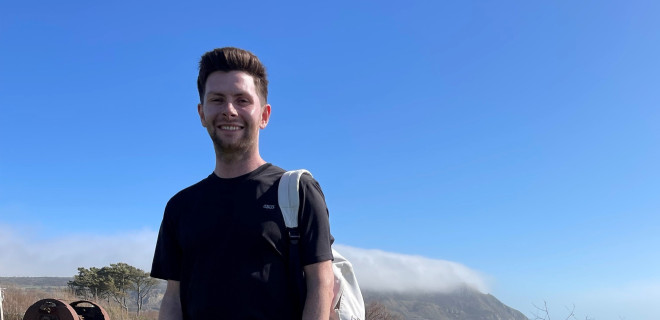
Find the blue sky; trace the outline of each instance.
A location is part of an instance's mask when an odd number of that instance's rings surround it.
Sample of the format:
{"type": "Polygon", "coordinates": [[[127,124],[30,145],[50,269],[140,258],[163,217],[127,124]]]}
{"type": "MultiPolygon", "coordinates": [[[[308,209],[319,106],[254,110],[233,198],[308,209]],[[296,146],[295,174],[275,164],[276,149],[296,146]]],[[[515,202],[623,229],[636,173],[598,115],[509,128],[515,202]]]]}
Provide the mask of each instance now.
{"type": "MultiPolygon", "coordinates": [[[[460,263],[488,277],[490,293],[527,315],[546,300],[559,314],[574,303],[578,314],[599,319],[650,318],[660,295],[660,151],[660,90],[659,3],[652,1],[537,1],[387,2],[379,1],[318,3],[228,2],[12,2],[0,3],[0,232],[0,241],[38,244],[61,243],[63,238],[114,237],[156,232],[165,203],[174,193],[211,173],[214,161],[211,143],[197,116],[196,68],[200,54],[215,47],[238,46],[255,52],[269,69],[272,121],[261,134],[261,156],[285,169],[308,168],[322,185],[330,210],[333,233],[340,244],[460,263]]],[[[21,264],[0,260],[0,265],[21,264]]]]}

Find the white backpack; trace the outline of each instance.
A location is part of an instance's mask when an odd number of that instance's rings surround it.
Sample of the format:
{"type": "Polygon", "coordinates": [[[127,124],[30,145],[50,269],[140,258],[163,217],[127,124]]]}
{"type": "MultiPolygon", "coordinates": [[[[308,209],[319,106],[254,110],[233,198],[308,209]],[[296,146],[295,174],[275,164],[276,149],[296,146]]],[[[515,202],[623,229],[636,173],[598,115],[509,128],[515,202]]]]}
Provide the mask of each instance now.
{"type": "MultiPolygon", "coordinates": [[[[363,298],[353,270],[352,264],[347,260],[333,248],[332,251],[334,258],[332,265],[335,277],[334,290],[330,319],[349,320],[365,320],[365,308],[363,298]]],[[[310,172],[304,169],[285,172],[280,181],[278,188],[278,200],[284,219],[287,229],[293,229],[297,230],[298,226],[299,196],[299,183],[301,175],[306,173],[312,176],[310,172]]]]}

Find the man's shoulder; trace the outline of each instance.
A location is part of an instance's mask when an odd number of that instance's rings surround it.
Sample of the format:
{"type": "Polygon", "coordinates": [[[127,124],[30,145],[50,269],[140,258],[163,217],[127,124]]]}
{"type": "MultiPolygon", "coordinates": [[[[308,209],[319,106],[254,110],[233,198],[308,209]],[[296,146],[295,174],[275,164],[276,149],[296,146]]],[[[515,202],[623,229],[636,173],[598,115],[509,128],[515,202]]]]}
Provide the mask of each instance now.
{"type": "Polygon", "coordinates": [[[268,175],[282,175],[282,174],[287,171],[278,166],[271,163],[267,163],[262,166],[261,174],[268,175]]]}
{"type": "MultiPolygon", "coordinates": [[[[268,164],[259,169],[254,172],[255,174],[251,176],[251,179],[258,181],[261,183],[272,184],[278,184],[282,176],[287,170],[272,164],[268,162],[268,164]]],[[[300,178],[300,185],[302,189],[306,189],[308,190],[313,189],[314,191],[322,193],[322,190],[318,181],[314,178],[311,173],[309,174],[303,174],[300,178]]]]}
{"type": "Polygon", "coordinates": [[[316,179],[316,178],[311,175],[305,174],[304,173],[301,177],[301,185],[304,186],[311,186],[320,191],[321,191],[321,188],[319,183],[316,179]]]}
{"type": "Polygon", "coordinates": [[[310,174],[303,174],[300,178],[300,188],[304,191],[302,191],[304,195],[308,192],[315,192],[319,193],[323,196],[323,192],[321,187],[319,183],[313,175],[313,174],[310,170],[310,174]]]}
{"type": "Polygon", "coordinates": [[[252,172],[247,176],[247,180],[253,180],[261,182],[274,182],[280,178],[284,174],[285,170],[277,166],[270,163],[266,163],[252,172]]]}

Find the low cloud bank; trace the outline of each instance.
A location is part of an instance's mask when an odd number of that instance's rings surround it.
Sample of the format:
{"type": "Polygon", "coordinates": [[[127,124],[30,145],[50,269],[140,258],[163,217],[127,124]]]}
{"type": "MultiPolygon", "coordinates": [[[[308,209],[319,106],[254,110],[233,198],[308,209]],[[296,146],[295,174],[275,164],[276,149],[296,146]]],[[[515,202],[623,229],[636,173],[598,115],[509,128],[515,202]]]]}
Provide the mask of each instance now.
{"type": "Polygon", "coordinates": [[[77,267],[100,267],[119,262],[124,262],[146,271],[150,270],[157,235],[157,231],[145,230],[106,236],[77,234],[66,235],[52,239],[36,241],[31,239],[29,232],[0,225],[0,276],[58,276],[69,277],[77,274],[77,267]]]}
{"type": "MultiPolygon", "coordinates": [[[[124,262],[149,272],[158,231],[145,230],[102,236],[96,235],[70,234],[47,240],[33,240],[25,230],[20,231],[0,224],[0,276],[62,276],[69,277],[75,275],[78,267],[100,267],[119,262],[124,262]]],[[[486,293],[486,283],[480,274],[458,263],[415,256],[391,253],[378,250],[369,250],[340,245],[335,245],[336,249],[352,262],[361,287],[366,290],[448,292],[466,285],[486,293]]]]}
{"type": "Polygon", "coordinates": [[[377,250],[369,250],[340,245],[335,245],[335,249],[352,263],[361,288],[365,290],[406,292],[438,292],[447,293],[466,286],[470,287],[484,293],[488,292],[485,277],[477,272],[455,262],[425,258],[425,257],[393,253],[377,250]]]}

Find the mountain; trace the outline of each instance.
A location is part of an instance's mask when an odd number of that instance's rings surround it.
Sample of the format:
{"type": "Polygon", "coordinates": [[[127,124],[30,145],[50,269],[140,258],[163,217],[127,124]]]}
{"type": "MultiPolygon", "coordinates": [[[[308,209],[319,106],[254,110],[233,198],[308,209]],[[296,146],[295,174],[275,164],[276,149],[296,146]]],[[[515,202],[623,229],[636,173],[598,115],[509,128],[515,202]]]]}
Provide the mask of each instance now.
{"type": "Polygon", "coordinates": [[[366,303],[376,301],[381,303],[393,313],[397,314],[408,320],[434,320],[438,319],[449,320],[529,320],[523,313],[507,306],[490,294],[485,294],[470,288],[462,288],[450,293],[390,293],[367,291],[362,292],[366,303]]]}

